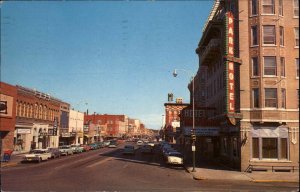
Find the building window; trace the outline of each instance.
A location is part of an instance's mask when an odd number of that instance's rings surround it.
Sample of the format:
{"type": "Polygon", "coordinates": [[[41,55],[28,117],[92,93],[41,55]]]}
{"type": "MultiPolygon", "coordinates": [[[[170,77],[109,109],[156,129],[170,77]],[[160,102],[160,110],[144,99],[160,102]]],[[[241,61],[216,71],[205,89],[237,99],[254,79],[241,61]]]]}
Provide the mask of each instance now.
{"type": "Polygon", "coordinates": [[[281,25],[280,27],[280,45],[283,46],[284,46],[284,29],[281,25]]]}
{"type": "Polygon", "coordinates": [[[254,88],[252,89],[253,101],[253,108],[259,108],[259,89],[258,88],[254,88]]]}
{"type": "Polygon", "coordinates": [[[295,59],[296,67],[296,77],[299,78],[299,58],[297,58],[295,59]]]}
{"type": "Polygon", "coordinates": [[[251,26],[251,45],[254,46],[258,45],[258,33],[257,26],[251,26]]]}
{"type": "Polygon", "coordinates": [[[280,68],[281,72],[280,70],[281,77],[285,77],[285,58],[284,57],[280,57],[280,68]]]}
{"type": "Polygon", "coordinates": [[[259,68],[258,57],[253,57],[252,60],[252,76],[259,76],[259,68]]]}
{"type": "Polygon", "coordinates": [[[281,98],[282,96],[281,103],[281,108],[286,108],[286,89],[282,88],[281,91],[281,98]]]}
{"type": "Polygon", "coordinates": [[[265,107],[269,107],[276,108],[277,106],[277,89],[275,88],[266,88],[265,91],[265,107]]]}
{"type": "Polygon", "coordinates": [[[274,0],[263,0],[262,3],[262,13],[265,14],[274,14],[274,9],[275,11],[274,6],[275,8],[274,1],[274,0]]]}
{"type": "Polygon", "coordinates": [[[264,75],[269,76],[275,76],[277,75],[277,71],[276,58],[275,56],[267,56],[265,57],[264,58],[264,75]]]}
{"type": "Polygon", "coordinates": [[[281,144],[280,149],[280,159],[288,159],[288,147],[287,138],[280,138],[280,146],[281,144]]]}
{"type": "Polygon", "coordinates": [[[257,15],[258,11],[257,9],[257,5],[258,1],[256,0],[252,0],[251,3],[251,14],[253,15],[257,15]]]}
{"type": "Polygon", "coordinates": [[[278,157],[278,139],[276,138],[262,138],[262,158],[275,159],[279,158],[278,157]]]}
{"type": "Polygon", "coordinates": [[[299,27],[295,27],[294,29],[295,43],[295,47],[299,47],[299,27]]]}
{"type": "Polygon", "coordinates": [[[299,17],[299,0],[294,0],[294,17],[299,17]]]}
{"type": "Polygon", "coordinates": [[[252,138],[252,158],[259,158],[259,138],[252,138]]]}
{"type": "Polygon", "coordinates": [[[283,16],[283,0],[279,0],[279,8],[278,6],[279,11],[279,15],[282,16],[283,16]]]}
{"type": "Polygon", "coordinates": [[[275,26],[273,25],[266,25],[264,26],[263,27],[263,44],[266,45],[275,45],[276,43],[276,35],[275,26]]]}

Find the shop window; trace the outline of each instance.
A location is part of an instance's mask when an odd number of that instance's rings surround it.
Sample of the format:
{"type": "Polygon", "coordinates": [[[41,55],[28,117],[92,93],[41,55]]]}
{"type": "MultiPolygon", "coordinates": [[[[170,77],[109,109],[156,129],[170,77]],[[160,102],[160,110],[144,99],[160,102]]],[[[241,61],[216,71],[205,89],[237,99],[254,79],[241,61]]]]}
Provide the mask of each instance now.
{"type": "Polygon", "coordinates": [[[288,159],[288,145],[287,138],[280,138],[280,142],[281,140],[280,145],[281,145],[280,148],[280,159],[288,159]]]}
{"type": "Polygon", "coordinates": [[[277,89],[275,88],[266,88],[265,91],[265,107],[269,107],[276,108],[277,106],[277,89]]]}
{"type": "Polygon", "coordinates": [[[274,11],[275,9],[274,0],[263,0],[262,3],[262,13],[265,14],[272,14],[276,13],[274,11]]]}
{"type": "Polygon", "coordinates": [[[278,139],[276,138],[262,138],[262,158],[275,159],[279,158],[278,157],[278,139]]]}
{"type": "Polygon", "coordinates": [[[277,74],[277,70],[276,57],[274,56],[267,56],[265,57],[264,58],[264,75],[267,76],[276,76],[277,74]]]}
{"type": "Polygon", "coordinates": [[[276,45],[276,33],[275,26],[273,25],[267,25],[263,26],[263,44],[266,45],[276,45]]]}
{"type": "Polygon", "coordinates": [[[259,158],[259,138],[252,138],[252,158],[259,158]]]}

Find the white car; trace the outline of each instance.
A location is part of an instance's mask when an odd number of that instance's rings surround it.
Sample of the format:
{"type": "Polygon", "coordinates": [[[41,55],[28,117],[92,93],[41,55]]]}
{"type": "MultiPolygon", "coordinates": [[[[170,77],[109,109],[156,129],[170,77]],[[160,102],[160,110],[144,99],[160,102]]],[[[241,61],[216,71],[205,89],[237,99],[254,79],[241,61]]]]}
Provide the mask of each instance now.
{"type": "Polygon", "coordinates": [[[137,145],[140,146],[141,146],[145,143],[143,141],[139,140],[138,142],[137,140],[137,145]]]}
{"type": "Polygon", "coordinates": [[[71,147],[71,146],[68,145],[64,145],[59,147],[59,151],[61,152],[61,155],[67,155],[65,156],[69,155],[73,155],[73,151],[71,147]]]}
{"type": "Polygon", "coordinates": [[[51,153],[46,149],[36,149],[32,150],[29,154],[25,154],[24,157],[23,161],[28,162],[34,161],[38,162],[45,161],[51,158],[51,153]]]}
{"type": "Polygon", "coordinates": [[[183,155],[181,153],[177,152],[169,152],[167,156],[166,157],[166,162],[167,164],[178,165],[183,165],[183,155]]]}

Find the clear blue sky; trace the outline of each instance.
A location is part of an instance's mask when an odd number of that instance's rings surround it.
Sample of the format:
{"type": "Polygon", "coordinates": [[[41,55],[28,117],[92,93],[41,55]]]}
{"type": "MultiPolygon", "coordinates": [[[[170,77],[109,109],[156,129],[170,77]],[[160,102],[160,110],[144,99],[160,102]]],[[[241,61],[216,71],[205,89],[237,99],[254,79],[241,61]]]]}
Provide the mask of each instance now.
{"type": "Polygon", "coordinates": [[[90,113],[125,114],[132,118],[140,119],[148,128],[159,129],[162,124],[162,114],[164,114],[164,104],[167,100],[167,94],[170,92],[174,93],[174,97],[183,97],[185,102],[189,102],[189,92],[187,88],[191,76],[180,71],[176,79],[171,75],[175,68],[186,69],[195,74],[198,68],[198,56],[194,53],[202,34],[203,26],[207,19],[213,4],[212,0],[206,1],[118,1],[114,2],[106,1],[22,1],[2,2],[1,7],[1,81],[14,85],[20,85],[42,91],[71,104],[74,108],[83,112],[88,108],[90,113]]]}

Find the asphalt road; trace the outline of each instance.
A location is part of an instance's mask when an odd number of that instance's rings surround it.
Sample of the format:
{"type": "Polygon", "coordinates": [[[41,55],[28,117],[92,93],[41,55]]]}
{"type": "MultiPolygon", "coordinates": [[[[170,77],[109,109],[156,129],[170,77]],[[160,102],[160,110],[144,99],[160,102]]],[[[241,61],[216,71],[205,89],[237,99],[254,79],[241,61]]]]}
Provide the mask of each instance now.
{"type": "Polygon", "coordinates": [[[253,191],[288,191],[290,192],[298,190],[298,184],[292,183],[256,183],[236,181],[227,182],[221,181],[213,181],[205,180],[201,181],[193,180],[191,175],[182,167],[169,167],[164,164],[159,154],[143,154],[138,150],[134,156],[126,155],[122,155],[122,150],[123,144],[114,149],[106,148],[51,160],[39,164],[31,163],[22,164],[15,167],[7,168],[1,170],[1,187],[2,191],[173,191],[253,191]]]}

